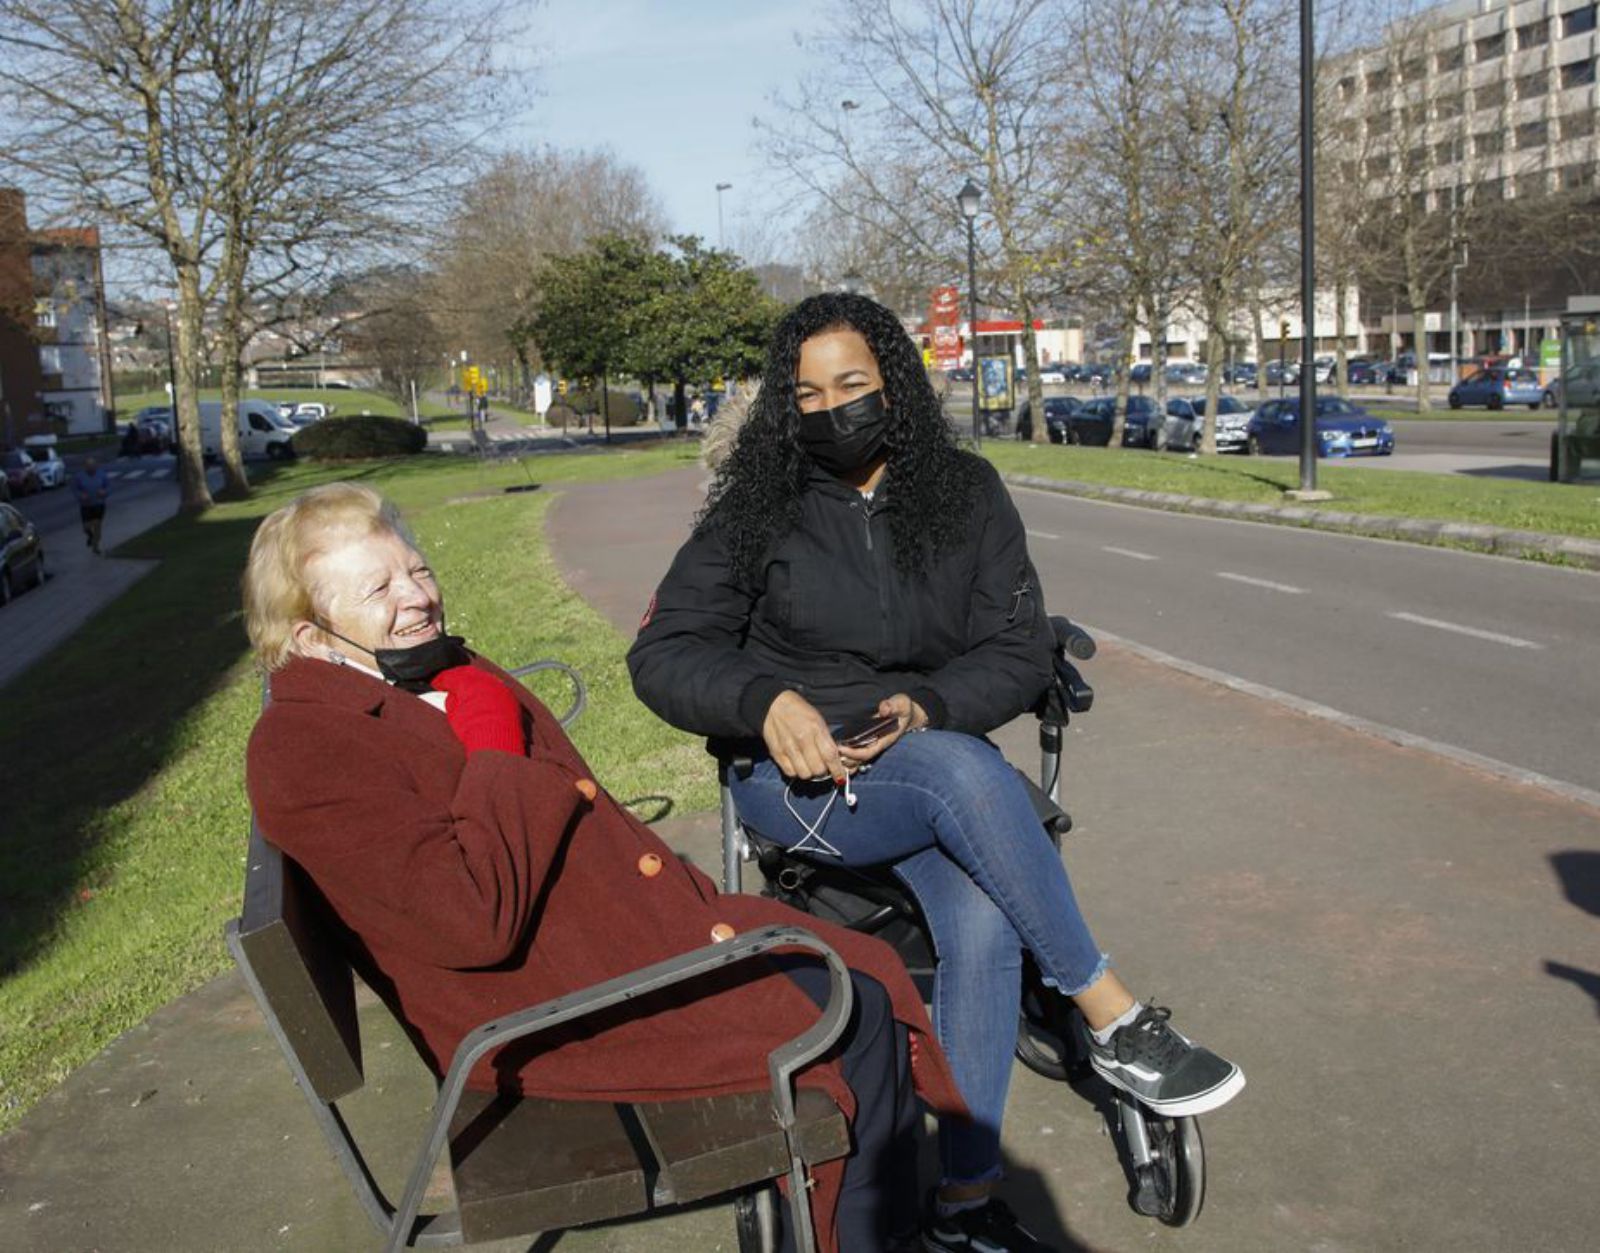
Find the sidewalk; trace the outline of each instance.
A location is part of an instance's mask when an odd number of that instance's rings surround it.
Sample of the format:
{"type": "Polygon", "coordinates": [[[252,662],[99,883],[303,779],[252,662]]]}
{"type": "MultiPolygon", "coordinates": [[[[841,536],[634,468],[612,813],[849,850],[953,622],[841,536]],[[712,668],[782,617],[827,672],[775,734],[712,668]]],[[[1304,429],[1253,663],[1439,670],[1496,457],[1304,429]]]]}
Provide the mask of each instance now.
{"type": "MultiPolygon", "coordinates": [[[[1068,732],[1065,797],[1078,825],[1066,848],[1076,886],[1097,934],[1139,994],[1176,1006],[1183,1029],[1238,1059],[1251,1083],[1236,1105],[1205,1119],[1210,1192],[1196,1226],[1174,1233],[1128,1210],[1122,1173],[1091,1103],[1018,1067],[1006,1129],[1007,1195],[1029,1223],[1063,1249],[1268,1253],[1290,1250],[1585,1250],[1595,1242],[1587,1178],[1600,1114],[1600,927],[1600,814],[1286,711],[1109,647],[1085,667],[1098,701],[1068,732]]],[[[73,1075],[0,1144],[0,1222],[16,1250],[360,1250],[377,1246],[237,978],[229,974],[165,1008],[73,1075]]],[[[576,588],[629,635],[699,501],[704,474],[691,468],[645,479],[564,488],[550,522],[556,558],[576,588]]],[[[392,1196],[430,1093],[425,1076],[381,1007],[365,1007],[367,1088],[349,1104],[352,1123],[381,1146],[375,1168],[392,1196]]],[[[565,1235],[533,1247],[581,1253],[692,1253],[736,1247],[725,1207],[660,1221],[565,1235]]],[[[703,815],[662,823],[662,833],[704,867],[716,866],[715,817],[703,815]]],[[[1014,762],[1035,762],[1034,729],[1023,719],[999,736],[1014,762]]]]}
{"type": "MultiPolygon", "coordinates": [[[[156,563],[146,560],[95,555],[88,550],[74,511],[73,520],[42,535],[50,577],[44,586],[17,596],[0,616],[0,688],[17,677],[150,571],[156,563]]],[[[167,497],[113,498],[107,510],[101,548],[109,554],[119,545],[174,515],[178,500],[176,489],[167,497]]]]}

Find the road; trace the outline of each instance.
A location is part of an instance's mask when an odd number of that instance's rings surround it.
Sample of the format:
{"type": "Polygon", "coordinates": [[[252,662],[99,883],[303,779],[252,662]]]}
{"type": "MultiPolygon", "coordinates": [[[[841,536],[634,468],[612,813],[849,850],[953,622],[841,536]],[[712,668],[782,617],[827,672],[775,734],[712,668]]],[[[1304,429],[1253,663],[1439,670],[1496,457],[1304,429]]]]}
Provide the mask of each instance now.
{"type": "MultiPolygon", "coordinates": [[[[150,498],[171,496],[175,491],[175,458],[172,454],[134,458],[117,458],[104,463],[112,486],[110,509],[133,505],[150,498]]],[[[81,545],[76,501],[71,493],[70,480],[68,486],[13,500],[13,504],[38,527],[49,543],[54,532],[75,536],[81,545]]]]}
{"type": "MultiPolygon", "coordinates": [[[[1594,710],[1600,707],[1600,644],[1593,627],[1600,610],[1600,574],[1434,548],[1146,510],[1020,489],[1016,493],[1049,606],[1137,644],[1363,718],[1600,793],[1600,755],[1594,751],[1594,710]]],[[[1249,772],[1250,762],[1217,762],[1218,770],[1249,772]]]]}

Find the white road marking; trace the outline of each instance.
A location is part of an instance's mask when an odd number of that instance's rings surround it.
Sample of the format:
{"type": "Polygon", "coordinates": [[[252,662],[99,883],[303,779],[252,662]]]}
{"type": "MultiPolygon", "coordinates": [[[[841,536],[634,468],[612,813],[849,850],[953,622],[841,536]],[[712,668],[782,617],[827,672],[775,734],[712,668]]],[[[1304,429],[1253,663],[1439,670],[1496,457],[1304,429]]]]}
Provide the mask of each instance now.
{"type": "Polygon", "coordinates": [[[1520,648],[1542,650],[1544,645],[1518,637],[1421,616],[1405,612],[1392,612],[1386,615],[1394,619],[1520,648]]]}
{"type": "Polygon", "coordinates": [[[142,468],[121,472],[118,477],[124,480],[130,480],[142,478],[147,473],[142,468]]]}
{"type": "Polygon", "coordinates": [[[1026,535],[1033,538],[1049,540],[1059,540],[1060,536],[1052,533],[1027,529],[1026,535]]]}
{"type": "Polygon", "coordinates": [[[1109,553],[1143,561],[1154,561],[1159,559],[1157,556],[1135,550],[1113,546],[1102,546],[1102,551],[1109,553]]]}
{"type": "Polygon", "coordinates": [[[1600,792],[1411,732],[1346,713],[1314,701],[1181,658],[1119,636],[1103,628],[1079,622],[1099,643],[1118,646],[1149,660],[1245,694],[1257,697],[1297,712],[1406,747],[1428,752],[1437,756],[1508,781],[1541,789],[1600,811],[1600,792]]]}
{"type": "Polygon", "coordinates": [[[1282,583],[1224,571],[1218,571],[1217,577],[1265,589],[1272,590],[1288,594],[1305,594],[1305,589],[1282,583]]]}

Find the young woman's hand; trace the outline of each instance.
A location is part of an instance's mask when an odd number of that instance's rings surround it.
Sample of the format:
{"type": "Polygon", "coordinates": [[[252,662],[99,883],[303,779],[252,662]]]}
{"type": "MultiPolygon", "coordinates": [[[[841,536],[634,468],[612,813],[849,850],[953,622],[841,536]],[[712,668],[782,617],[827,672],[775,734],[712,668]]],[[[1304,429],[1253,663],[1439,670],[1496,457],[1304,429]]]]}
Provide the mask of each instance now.
{"type": "Polygon", "coordinates": [[[817,709],[795,691],[784,691],[771,703],[763,723],[762,736],[771,757],[782,773],[792,779],[806,780],[828,778],[841,783],[848,771],[825,720],[817,709]]]}
{"type": "Polygon", "coordinates": [[[881,755],[907,732],[921,729],[928,721],[925,711],[907,695],[901,693],[882,700],[876,710],[877,716],[894,716],[898,725],[881,737],[862,747],[839,749],[845,767],[852,771],[881,755]]]}

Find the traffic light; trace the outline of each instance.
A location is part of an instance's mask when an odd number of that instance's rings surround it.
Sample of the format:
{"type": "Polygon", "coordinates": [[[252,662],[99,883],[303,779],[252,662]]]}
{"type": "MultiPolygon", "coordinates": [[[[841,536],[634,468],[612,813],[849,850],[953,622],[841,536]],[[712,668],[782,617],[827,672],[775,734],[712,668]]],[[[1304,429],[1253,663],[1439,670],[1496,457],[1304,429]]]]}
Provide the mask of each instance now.
{"type": "Polygon", "coordinates": [[[1287,340],[1289,334],[1290,324],[1287,319],[1280,320],[1280,340],[1287,340]]]}
{"type": "Polygon", "coordinates": [[[559,380],[557,385],[559,394],[565,397],[568,393],[568,383],[566,379],[559,380]]]}

